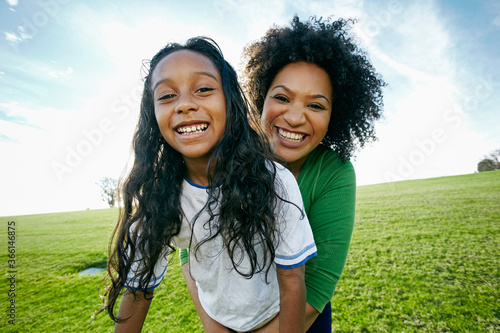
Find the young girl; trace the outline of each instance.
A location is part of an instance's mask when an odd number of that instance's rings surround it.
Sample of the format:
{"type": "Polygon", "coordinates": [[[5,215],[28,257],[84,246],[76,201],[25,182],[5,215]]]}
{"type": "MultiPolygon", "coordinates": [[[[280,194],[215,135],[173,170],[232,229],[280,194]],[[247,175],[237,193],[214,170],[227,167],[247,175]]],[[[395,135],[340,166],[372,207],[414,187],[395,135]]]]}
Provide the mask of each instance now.
{"type": "Polygon", "coordinates": [[[193,38],[184,45],[169,44],[152,58],[144,86],[139,120],[133,141],[135,157],[134,165],[123,186],[124,207],[112,237],[108,267],[112,282],[108,298],[108,313],[116,322],[115,331],[141,331],[154,291],[165,275],[169,252],[175,247],[188,247],[190,271],[196,283],[202,309],[215,323],[205,330],[228,328],[240,332],[248,331],[263,326],[279,314],[280,331],[303,332],[305,303],[304,263],[317,252],[308,221],[302,212],[303,206],[296,180],[288,170],[271,161],[272,155],[268,142],[250,126],[248,109],[235,73],[213,42],[203,38],[193,38]],[[125,290],[116,316],[113,310],[124,286],[125,290]]]}

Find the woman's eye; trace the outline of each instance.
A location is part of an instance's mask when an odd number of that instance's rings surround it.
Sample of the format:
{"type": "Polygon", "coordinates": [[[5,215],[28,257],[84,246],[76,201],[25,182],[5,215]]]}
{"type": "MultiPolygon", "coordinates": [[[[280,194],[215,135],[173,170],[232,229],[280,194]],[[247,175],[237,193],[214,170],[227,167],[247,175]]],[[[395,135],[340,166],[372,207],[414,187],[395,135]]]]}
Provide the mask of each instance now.
{"type": "Polygon", "coordinates": [[[322,104],[312,103],[314,104],[310,104],[309,107],[314,109],[323,110],[326,108],[321,105],[322,104]]]}
{"type": "Polygon", "coordinates": [[[282,95],[276,95],[274,96],[273,97],[273,98],[279,101],[284,102],[289,102],[289,100],[286,96],[282,95]]]}
{"type": "Polygon", "coordinates": [[[160,96],[158,99],[158,101],[163,100],[167,100],[172,98],[176,96],[173,94],[167,94],[160,96]]]}

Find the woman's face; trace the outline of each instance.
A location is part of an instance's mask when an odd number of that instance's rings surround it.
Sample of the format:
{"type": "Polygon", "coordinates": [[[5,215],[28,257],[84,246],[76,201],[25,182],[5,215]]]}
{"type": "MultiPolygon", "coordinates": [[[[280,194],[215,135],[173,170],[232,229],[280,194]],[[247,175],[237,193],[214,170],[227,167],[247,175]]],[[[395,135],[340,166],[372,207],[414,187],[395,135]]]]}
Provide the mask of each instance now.
{"type": "Polygon", "coordinates": [[[217,69],[209,58],[199,53],[188,50],[179,50],[168,55],[158,63],[152,74],[151,84],[153,91],[154,106],[157,123],[164,138],[169,145],[183,155],[184,160],[207,161],[214,147],[223,136],[226,118],[226,104],[220,75],[217,69]]]}
{"type": "Polygon", "coordinates": [[[332,110],[332,88],[330,79],[326,71],[314,64],[303,62],[297,62],[286,65],[277,75],[273,81],[265,98],[262,115],[262,125],[272,131],[275,153],[288,162],[288,167],[295,173],[300,171],[309,153],[318,146],[325,136],[327,132],[332,110]]]}

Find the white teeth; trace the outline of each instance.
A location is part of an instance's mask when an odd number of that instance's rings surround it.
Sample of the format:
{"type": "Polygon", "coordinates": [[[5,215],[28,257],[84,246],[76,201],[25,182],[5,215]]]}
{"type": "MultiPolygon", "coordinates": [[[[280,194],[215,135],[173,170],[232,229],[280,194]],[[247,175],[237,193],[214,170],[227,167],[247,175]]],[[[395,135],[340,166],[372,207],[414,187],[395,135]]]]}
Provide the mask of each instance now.
{"type": "Polygon", "coordinates": [[[194,133],[192,134],[204,132],[203,131],[208,127],[208,124],[203,124],[199,125],[195,125],[183,127],[179,127],[177,130],[177,132],[184,135],[194,133]]]}
{"type": "Polygon", "coordinates": [[[278,132],[280,136],[288,140],[295,142],[300,142],[303,138],[305,136],[304,134],[300,134],[288,132],[280,128],[279,128],[278,132]]]}

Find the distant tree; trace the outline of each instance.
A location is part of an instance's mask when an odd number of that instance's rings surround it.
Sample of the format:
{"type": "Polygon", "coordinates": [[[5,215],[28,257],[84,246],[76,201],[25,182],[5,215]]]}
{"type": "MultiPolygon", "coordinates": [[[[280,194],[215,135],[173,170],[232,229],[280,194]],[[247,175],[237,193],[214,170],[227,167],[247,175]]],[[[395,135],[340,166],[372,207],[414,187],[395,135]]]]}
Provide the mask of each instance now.
{"type": "Polygon", "coordinates": [[[497,163],[497,169],[500,169],[500,149],[497,149],[490,153],[487,157],[491,159],[492,160],[497,163]]]}
{"type": "Polygon", "coordinates": [[[481,172],[486,171],[490,171],[497,170],[498,168],[498,163],[491,159],[486,158],[486,159],[481,160],[478,164],[478,171],[481,172]]]}
{"type": "Polygon", "coordinates": [[[101,197],[103,201],[107,202],[110,207],[114,207],[116,203],[117,197],[117,190],[118,182],[116,179],[109,177],[103,177],[96,183],[101,189],[101,197]]]}
{"type": "Polygon", "coordinates": [[[477,167],[479,172],[486,171],[500,170],[500,149],[496,149],[487,155],[483,157],[483,159],[478,163],[478,167],[477,167]]]}

